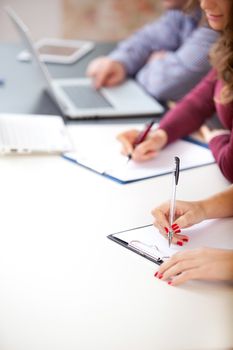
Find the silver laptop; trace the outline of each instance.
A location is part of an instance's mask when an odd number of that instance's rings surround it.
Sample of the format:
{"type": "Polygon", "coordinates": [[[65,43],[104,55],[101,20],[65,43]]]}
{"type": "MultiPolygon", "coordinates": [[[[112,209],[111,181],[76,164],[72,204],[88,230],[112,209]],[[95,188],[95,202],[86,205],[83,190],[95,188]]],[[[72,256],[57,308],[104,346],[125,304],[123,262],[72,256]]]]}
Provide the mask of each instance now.
{"type": "Polygon", "coordinates": [[[45,64],[41,60],[31,38],[29,30],[18,16],[10,7],[6,7],[5,10],[15,25],[27,48],[38,66],[46,84],[46,88],[50,95],[60,108],[63,114],[68,117],[74,119],[80,119],[100,117],[116,117],[144,115],[152,115],[161,114],[164,110],[163,106],[148,94],[133,80],[127,80],[122,84],[118,86],[109,88],[102,88],[97,91],[92,87],[91,80],[87,78],[57,79],[52,79],[45,64]]]}
{"type": "Polygon", "coordinates": [[[14,114],[0,114],[0,154],[59,154],[73,149],[73,145],[62,118],[59,116],[14,114]]]}

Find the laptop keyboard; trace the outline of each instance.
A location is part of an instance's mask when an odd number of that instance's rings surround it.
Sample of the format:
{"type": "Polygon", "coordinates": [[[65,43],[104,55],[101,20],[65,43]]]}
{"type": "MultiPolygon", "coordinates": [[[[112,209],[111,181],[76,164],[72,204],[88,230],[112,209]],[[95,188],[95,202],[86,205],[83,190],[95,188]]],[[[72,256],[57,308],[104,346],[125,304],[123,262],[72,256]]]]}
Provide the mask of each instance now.
{"type": "Polygon", "coordinates": [[[90,86],[83,85],[81,86],[73,85],[75,86],[63,86],[62,88],[69,97],[73,103],[77,108],[98,108],[113,107],[101,93],[90,86]]]}
{"type": "Polygon", "coordinates": [[[11,115],[0,115],[0,153],[9,153],[44,152],[49,153],[66,151],[71,149],[71,143],[66,134],[64,125],[62,120],[58,117],[40,116],[31,116],[19,115],[15,116],[11,115]]]}

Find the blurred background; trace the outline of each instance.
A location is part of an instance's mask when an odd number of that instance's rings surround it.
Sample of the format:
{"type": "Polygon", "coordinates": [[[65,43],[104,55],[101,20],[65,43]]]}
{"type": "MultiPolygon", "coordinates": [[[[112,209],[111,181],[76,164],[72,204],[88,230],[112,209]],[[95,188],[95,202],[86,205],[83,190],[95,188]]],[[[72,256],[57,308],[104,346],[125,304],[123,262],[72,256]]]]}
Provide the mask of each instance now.
{"type": "Polygon", "coordinates": [[[17,41],[18,37],[12,25],[3,10],[4,6],[9,5],[14,9],[30,29],[34,40],[44,37],[55,37],[71,39],[89,39],[99,41],[116,41],[126,37],[144,24],[153,21],[161,12],[161,5],[159,0],[38,0],[0,0],[0,41],[17,41]]]}

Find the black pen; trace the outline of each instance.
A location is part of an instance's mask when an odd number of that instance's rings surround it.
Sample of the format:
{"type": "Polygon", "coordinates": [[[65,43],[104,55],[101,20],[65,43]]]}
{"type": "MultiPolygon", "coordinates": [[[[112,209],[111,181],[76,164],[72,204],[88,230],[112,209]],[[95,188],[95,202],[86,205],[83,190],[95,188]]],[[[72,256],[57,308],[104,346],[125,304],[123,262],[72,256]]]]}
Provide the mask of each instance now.
{"type": "MultiPolygon", "coordinates": [[[[154,118],[152,121],[147,124],[146,125],[143,131],[140,132],[137,136],[133,144],[133,148],[134,148],[145,140],[147,136],[154,124],[156,120],[154,118]]],[[[132,157],[132,155],[130,154],[128,154],[128,160],[129,162],[132,157]]]]}

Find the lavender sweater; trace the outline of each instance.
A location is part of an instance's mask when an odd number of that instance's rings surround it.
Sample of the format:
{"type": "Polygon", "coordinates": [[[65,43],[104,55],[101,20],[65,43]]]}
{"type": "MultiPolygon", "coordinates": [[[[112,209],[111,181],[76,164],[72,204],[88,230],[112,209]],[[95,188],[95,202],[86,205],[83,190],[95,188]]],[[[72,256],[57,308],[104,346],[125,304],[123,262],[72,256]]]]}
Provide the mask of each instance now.
{"type": "Polygon", "coordinates": [[[219,94],[222,87],[222,81],[217,80],[216,71],[212,69],[207,76],[182,100],[178,103],[176,107],[170,111],[165,115],[160,123],[160,127],[168,133],[168,144],[179,138],[186,136],[199,129],[202,124],[216,112],[225,129],[229,130],[229,134],[220,135],[215,137],[210,141],[209,146],[224,176],[233,184],[233,102],[224,105],[216,102],[219,98],[219,94]]]}
{"type": "Polygon", "coordinates": [[[153,96],[157,99],[163,101],[172,100],[176,101],[182,97],[196,85],[209,70],[208,53],[211,46],[216,40],[218,34],[212,30],[206,27],[199,27],[200,11],[192,16],[185,14],[181,11],[177,10],[169,10],[157,20],[151,24],[145,26],[128,39],[120,43],[114,51],[110,55],[111,58],[120,62],[123,64],[129,76],[135,76],[136,80],[153,96]],[[149,57],[154,51],[167,50],[167,55],[163,59],[151,61],[147,63],[149,57]]]}

